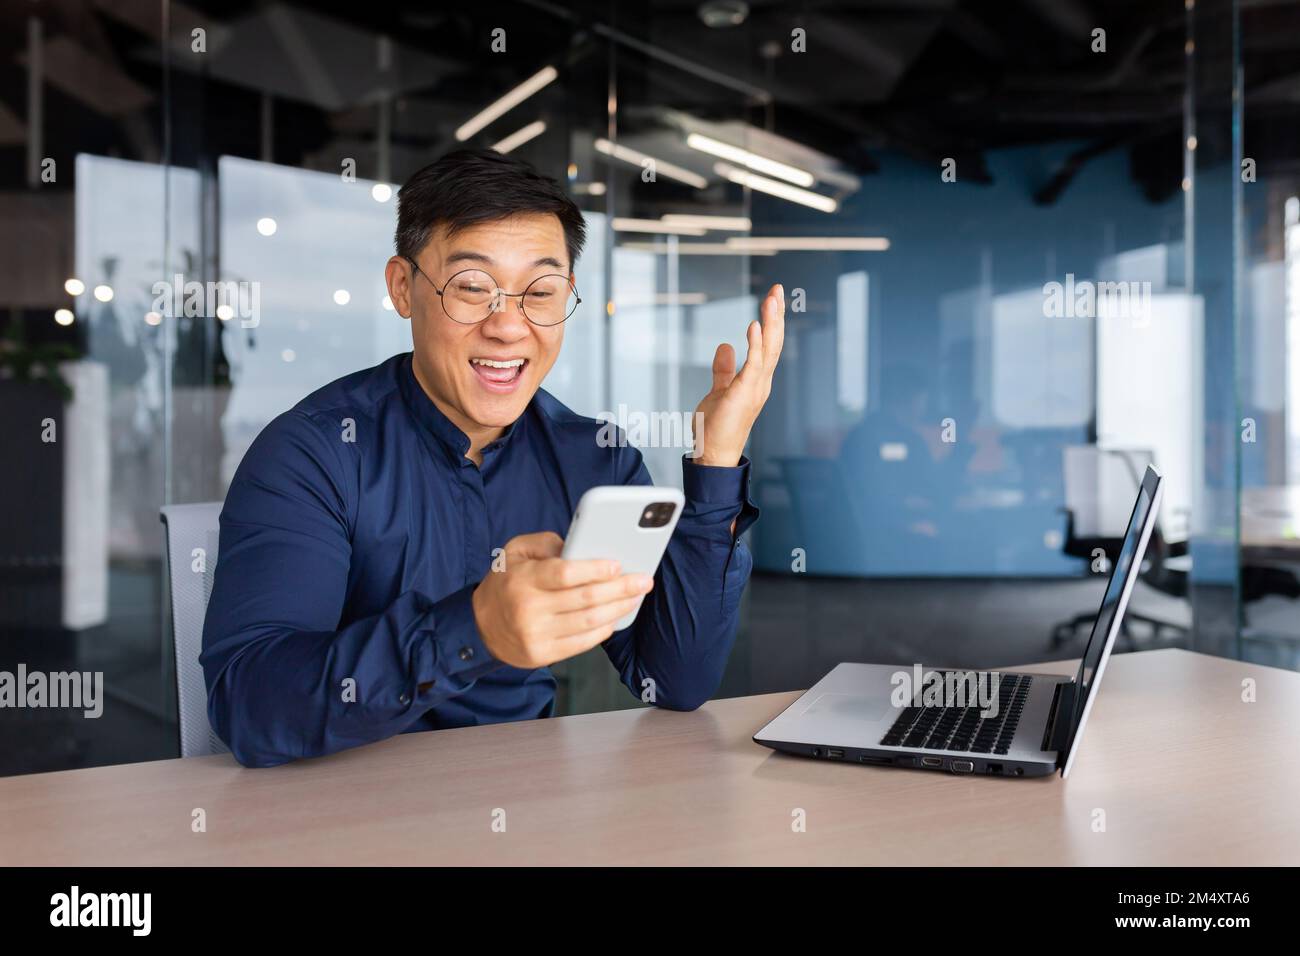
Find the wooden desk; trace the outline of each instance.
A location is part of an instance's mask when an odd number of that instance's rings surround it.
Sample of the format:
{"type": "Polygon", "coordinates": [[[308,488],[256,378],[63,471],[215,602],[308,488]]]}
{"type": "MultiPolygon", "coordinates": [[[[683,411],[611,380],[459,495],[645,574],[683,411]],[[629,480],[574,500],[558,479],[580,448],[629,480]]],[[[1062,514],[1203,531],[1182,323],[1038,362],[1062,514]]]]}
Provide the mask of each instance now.
{"type": "Polygon", "coordinates": [[[1300,674],[1173,650],[1118,655],[1111,663],[1070,780],[976,778],[866,767],[778,755],[751,742],[750,735],[796,696],[780,694],[716,701],[691,714],[646,709],[408,735],[334,756],[268,770],[243,770],[227,755],[0,779],[0,860],[7,864],[1202,864],[1294,864],[1300,861],[1300,762],[1295,741],[1300,722],[1300,674]],[[207,833],[191,833],[191,811],[206,810],[207,833]],[[1241,680],[1256,680],[1257,703],[1241,702],[1241,680]],[[793,809],[806,811],[807,832],[791,832],[793,809]],[[492,832],[493,808],[505,809],[507,832],[492,832]],[[1093,832],[1094,810],[1105,810],[1106,833],[1093,832]]]}

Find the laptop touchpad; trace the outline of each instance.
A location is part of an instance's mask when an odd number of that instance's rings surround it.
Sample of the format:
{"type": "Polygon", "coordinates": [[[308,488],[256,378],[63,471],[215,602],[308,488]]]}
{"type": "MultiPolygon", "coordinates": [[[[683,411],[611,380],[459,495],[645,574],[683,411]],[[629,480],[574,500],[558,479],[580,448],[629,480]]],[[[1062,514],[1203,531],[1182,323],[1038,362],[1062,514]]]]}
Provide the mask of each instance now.
{"type": "Polygon", "coordinates": [[[864,721],[875,721],[884,716],[890,708],[890,702],[887,695],[875,696],[865,696],[836,693],[823,693],[803,712],[804,716],[836,717],[864,721]]]}

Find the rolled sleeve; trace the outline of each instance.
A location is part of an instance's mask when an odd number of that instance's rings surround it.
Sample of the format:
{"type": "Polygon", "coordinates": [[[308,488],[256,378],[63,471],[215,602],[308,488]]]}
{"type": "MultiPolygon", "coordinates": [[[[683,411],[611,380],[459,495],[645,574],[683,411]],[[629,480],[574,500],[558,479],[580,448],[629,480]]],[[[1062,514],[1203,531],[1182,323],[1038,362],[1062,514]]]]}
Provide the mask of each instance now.
{"type": "Polygon", "coordinates": [[[687,456],[683,456],[683,492],[688,502],[695,506],[691,509],[694,517],[706,524],[716,521],[729,530],[731,521],[735,520],[735,531],[730,533],[735,541],[758,519],[760,512],[749,496],[750,460],[744,456],[735,467],[701,465],[687,456]]]}

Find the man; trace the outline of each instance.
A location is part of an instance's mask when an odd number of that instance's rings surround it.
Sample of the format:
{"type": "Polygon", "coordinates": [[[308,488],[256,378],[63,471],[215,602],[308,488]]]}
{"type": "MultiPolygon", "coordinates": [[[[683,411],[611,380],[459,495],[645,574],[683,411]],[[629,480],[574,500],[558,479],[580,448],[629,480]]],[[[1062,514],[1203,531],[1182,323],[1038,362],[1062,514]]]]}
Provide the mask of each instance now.
{"type": "Polygon", "coordinates": [[[730,345],[716,349],[712,389],[699,405],[696,456],[683,458],[684,512],[655,578],[621,573],[611,562],[562,560],[562,538],[582,492],[595,485],[652,483],[637,449],[599,440],[603,423],[576,415],[539,388],[560,350],[565,320],[576,302],[572,273],[585,236],[581,213],[559,186],[524,163],[490,151],[461,150],[417,172],[400,191],[396,249],[386,268],[387,289],[398,313],[411,319],[414,351],[329,384],[271,422],[252,445],[233,479],[221,516],[220,550],[201,652],[212,726],[242,764],[260,767],[337,751],[405,732],[550,716],[556,685],[547,667],[601,644],[627,687],[664,708],[694,710],[717,689],[734,638],[739,597],[753,563],[738,538],[758,515],[747,495],[749,467],[742,450],[769,391],[783,338],[783,289],[774,285],[747,332],[747,360],[738,374],[730,345]],[[647,594],[633,625],[615,634],[612,625],[647,594]]]}

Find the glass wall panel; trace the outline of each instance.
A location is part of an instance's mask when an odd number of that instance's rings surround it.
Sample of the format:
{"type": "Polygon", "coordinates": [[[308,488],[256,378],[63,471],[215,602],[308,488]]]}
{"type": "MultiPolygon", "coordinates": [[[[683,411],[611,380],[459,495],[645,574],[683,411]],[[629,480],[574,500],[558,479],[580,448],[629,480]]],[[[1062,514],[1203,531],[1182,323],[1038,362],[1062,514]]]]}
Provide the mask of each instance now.
{"type": "Polygon", "coordinates": [[[142,23],[91,3],[5,5],[0,14],[0,387],[0,426],[7,451],[0,490],[0,708],[0,775],[145,759],[175,753],[174,716],[163,671],[164,609],[159,506],[163,502],[167,421],[164,375],[169,345],[162,324],[150,321],[154,286],[170,253],[195,242],[192,228],[167,237],[163,228],[168,197],[191,202],[199,187],[193,171],[169,171],[165,163],[165,98],[157,10],[142,23]],[[26,693],[58,674],[87,674],[81,708],[26,693]]]}
{"type": "Polygon", "coordinates": [[[1290,99],[1283,92],[1292,81],[1296,60],[1277,38],[1300,36],[1300,8],[1293,4],[1243,5],[1238,6],[1240,61],[1240,150],[1238,165],[1240,250],[1238,273],[1238,433],[1241,437],[1239,508],[1239,602],[1242,657],[1277,666],[1300,668],[1300,471],[1300,137],[1290,99]]]}

